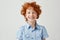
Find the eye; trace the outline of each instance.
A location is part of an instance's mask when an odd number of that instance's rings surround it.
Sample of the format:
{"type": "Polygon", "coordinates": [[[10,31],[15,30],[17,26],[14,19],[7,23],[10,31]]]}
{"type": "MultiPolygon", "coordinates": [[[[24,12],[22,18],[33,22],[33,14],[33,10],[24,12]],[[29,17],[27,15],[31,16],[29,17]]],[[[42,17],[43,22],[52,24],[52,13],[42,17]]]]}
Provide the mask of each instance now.
{"type": "Polygon", "coordinates": [[[34,14],[36,14],[36,12],[31,12],[34,14]]]}
{"type": "Polygon", "coordinates": [[[27,13],[30,14],[30,12],[27,13]]]}
{"type": "Polygon", "coordinates": [[[34,14],[35,14],[35,12],[31,12],[34,14]]]}

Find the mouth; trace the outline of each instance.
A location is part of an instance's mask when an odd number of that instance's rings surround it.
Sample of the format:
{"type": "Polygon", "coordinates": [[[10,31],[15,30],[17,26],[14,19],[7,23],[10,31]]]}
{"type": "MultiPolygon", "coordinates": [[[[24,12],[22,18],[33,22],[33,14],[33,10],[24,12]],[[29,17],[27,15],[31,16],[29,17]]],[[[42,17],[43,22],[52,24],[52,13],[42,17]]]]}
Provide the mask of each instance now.
{"type": "Polygon", "coordinates": [[[36,18],[32,17],[28,17],[28,18],[33,20],[34,19],[36,18]]]}

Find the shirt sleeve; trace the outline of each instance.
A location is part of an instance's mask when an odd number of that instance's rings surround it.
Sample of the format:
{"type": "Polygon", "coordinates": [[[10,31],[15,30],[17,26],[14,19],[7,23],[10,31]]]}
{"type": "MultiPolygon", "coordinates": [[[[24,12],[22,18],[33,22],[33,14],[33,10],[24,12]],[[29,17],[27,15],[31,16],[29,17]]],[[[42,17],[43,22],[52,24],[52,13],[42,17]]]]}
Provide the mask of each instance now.
{"type": "Polygon", "coordinates": [[[48,35],[47,31],[45,27],[43,27],[42,34],[42,38],[47,38],[48,36],[48,35]]]}
{"type": "Polygon", "coordinates": [[[16,38],[18,40],[23,40],[23,28],[21,26],[18,31],[17,29],[16,38]]]}

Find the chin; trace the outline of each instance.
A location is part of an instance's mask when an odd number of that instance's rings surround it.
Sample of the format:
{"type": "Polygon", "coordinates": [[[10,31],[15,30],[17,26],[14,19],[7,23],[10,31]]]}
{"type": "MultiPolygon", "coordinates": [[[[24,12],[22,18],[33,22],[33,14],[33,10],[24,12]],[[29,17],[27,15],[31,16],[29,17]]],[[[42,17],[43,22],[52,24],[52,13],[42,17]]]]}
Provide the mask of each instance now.
{"type": "Polygon", "coordinates": [[[37,20],[35,20],[28,20],[32,22],[35,21],[37,20]]]}

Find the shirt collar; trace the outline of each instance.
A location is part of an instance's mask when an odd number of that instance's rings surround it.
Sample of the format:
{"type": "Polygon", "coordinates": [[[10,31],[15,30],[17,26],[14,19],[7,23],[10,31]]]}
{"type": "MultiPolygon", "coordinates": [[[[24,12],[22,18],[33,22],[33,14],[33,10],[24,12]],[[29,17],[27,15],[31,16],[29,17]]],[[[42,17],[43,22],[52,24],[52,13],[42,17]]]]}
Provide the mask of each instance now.
{"type": "Polygon", "coordinates": [[[39,29],[40,31],[40,25],[39,27],[38,23],[36,23],[36,29],[39,29]]]}
{"type": "MultiPolygon", "coordinates": [[[[30,29],[32,27],[29,25],[30,24],[26,22],[25,24],[26,24],[27,29],[30,29]]],[[[37,25],[37,21],[36,24],[35,29],[40,29],[38,23],[37,25]]]]}
{"type": "Polygon", "coordinates": [[[30,26],[27,22],[25,24],[27,28],[27,29],[31,27],[30,26]]]}

